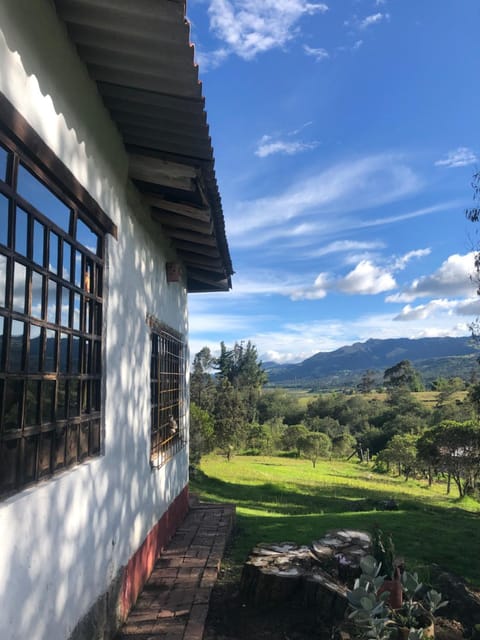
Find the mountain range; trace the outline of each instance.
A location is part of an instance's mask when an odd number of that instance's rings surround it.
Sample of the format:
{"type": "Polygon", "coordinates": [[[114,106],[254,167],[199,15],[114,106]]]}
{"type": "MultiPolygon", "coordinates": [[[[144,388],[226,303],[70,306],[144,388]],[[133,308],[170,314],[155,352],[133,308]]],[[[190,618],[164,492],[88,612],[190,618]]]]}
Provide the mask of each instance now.
{"type": "Polygon", "coordinates": [[[426,386],[439,377],[448,378],[458,376],[466,380],[470,380],[478,368],[479,346],[472,337],[442,337],[444,338],[394,339],[370,339],[362,343],[358,342],[330,352],[320,352],[299,363],[281,365],[270,362],[263,364],[271,385],[286,386],[311,387],[318,389],[350,388],[357,385],[365,371],[374,370],[377,384],[381,386],[384,370],[403,360],[409,360],[420,374],[426,386]]]}

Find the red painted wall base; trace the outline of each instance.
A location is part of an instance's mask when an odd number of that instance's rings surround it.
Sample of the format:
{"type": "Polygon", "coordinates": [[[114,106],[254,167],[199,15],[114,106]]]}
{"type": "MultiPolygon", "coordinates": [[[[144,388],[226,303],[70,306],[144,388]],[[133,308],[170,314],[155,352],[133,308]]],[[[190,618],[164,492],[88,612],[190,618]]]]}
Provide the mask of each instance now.
{"type": "Polygon", "coordinates": [[[188,511],[188,485],[186,485],[182,492],[178,495],[165,513],[149,533],[140,547],[130,559],[125,570],[121,593],[120,612],[121,618],[125,620],[130,610],[135,603],[139,594],[152,571],[155,563],[161,552],[173,535],[178,527],[184,519],[188,511]]]}

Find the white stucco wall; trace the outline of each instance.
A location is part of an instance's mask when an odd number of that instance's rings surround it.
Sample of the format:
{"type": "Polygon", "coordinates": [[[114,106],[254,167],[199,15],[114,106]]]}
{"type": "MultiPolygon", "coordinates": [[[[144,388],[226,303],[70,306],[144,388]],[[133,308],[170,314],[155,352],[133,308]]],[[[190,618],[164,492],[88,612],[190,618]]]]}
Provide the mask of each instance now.
{"type": "Polygon", "coordinates": [[[0,0],[0,89],[93,196],[118,227],[118,241],[108,236],[104,312],[105,331],[103,369],[105,378],[104,407],[104,455],[0,502],[0,639],[5,640],[65,640],[99,595],[105,592],[112,578],[126,563],[187,481],[188,461],[185,449],[160,470],[152,470],[149,463],[150,431],[150,399],[149,380],[150,346],[147,313],[187,335],[186,292],[182,284],[166,284],[164,263],[174,257],[131,186],[127,187],[127,159],[119,136],[64,29],[48,0],[0,0]]]}

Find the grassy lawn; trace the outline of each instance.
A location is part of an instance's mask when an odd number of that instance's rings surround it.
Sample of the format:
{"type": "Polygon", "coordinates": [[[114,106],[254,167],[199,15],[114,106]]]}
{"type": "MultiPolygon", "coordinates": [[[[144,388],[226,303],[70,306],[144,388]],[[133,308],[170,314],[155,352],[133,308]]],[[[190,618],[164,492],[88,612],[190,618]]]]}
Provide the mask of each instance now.
{"type": "Polygon", "coordinates": [[[202,461],[201,472],[191,479],[191,490],[201,495],[204,500],[235,503],[237,507],[237,522],[239,534],[236,538],[232,552],[235,561],[243,563],[251,548],[258,542],[279,542],[289,540],[304,544],[319,538],[328,530],[343,527],[371,530],[376,522],[384,531],[391,532],[398,552],[408,561],[408,566],[424,572],[429,564],[434,562],[464,577],[476,586],[480,586],[480,504],[470,499],[458,501],[453,488],[451,496],[445,496],[445,485],[437,484],[429,489],[424,482],[374,474],[369,467],[354,462],[334,461],[319,462],[314,470],[310,461],[273,457],[235,457],[228,463],[223,456],[210,455],[202,461]],[[374,501],[394,498],[399,504],[398,511],[378,511],[367,505],[367,510],[355,511],[355,502],[364,499],[374,501]]]}

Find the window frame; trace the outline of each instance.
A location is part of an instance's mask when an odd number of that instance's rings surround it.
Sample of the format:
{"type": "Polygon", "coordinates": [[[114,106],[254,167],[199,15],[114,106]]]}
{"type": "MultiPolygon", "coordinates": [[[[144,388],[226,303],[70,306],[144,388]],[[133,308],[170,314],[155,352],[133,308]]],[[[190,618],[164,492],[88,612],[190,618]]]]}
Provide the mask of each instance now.
{"type": "Polygon", "coordinates": [[[152,316],[147,316],[147,323],[150,329],[150,462],[153,469],[159,468],[187,446],[187,396],[186,365],[187,343],[183,335],[170,327],[160,322],[152,316]]]}
{"type": "Polygon", "coordinates": [[[6,176],[0,176],[0,195],[8,200],[8,219],[7,244],[0,245],[0,253],[6,265],[5,289],[6,299],[0,300],[0,463],[4,467],[0,487],[0,501],[24,489],[103,453],[103,393],[102,356],[104,340],[103,313],[106,234],[117,236],[117,228],[73,175],[0,92],[0,143],[8,153],[6,176]],[[68,231],[61,228],[17,191],[17,178],[22,165],[69,210],[68,231]],[[7,410],[7,392],[9,388],[19,391],[16,428],[7,429],[7,420],[1,421],[7,410]],[[10,367],[14,322],[23,323],[18,371],[10,367]],[[15,271],[17,265],[25,271],[23,309],[14,307],[15,271]],[[26,249],[22,255],[15,243],[15,228],[20,217],[17,208],[26,213],[26,249]],[[86,225],[98,238],[96,254],[76,236],[79,221],[86,225]],[[35,299],[40,306],[40,313],[33,314],[33,278],[41,282],[40,293],[35,299]],[[51,241],[56,242],[57,262],[56,271],[51,268],[49,249],[51,241]],[[48,316],[49,292],[55,291],[55,320],[48,316]],[[32,361],[32,328],[36,336],[37,362],[32,361]],[[35,244],[35,228],[43,234],[43,241],[35,244]],[[35,253],[41,246],[42,264],[37,261],[35,253]],[[29,407],[33,403],[34,410],[27,421],[29,407]],[[47,365],[49,356],[53,356],[53,365],[47,365]],[[68,309],[68,316],[63,313],[64,302],[68,309]],[[33,395],[26,396],[31,388],[33,395]],[[65,414],[60,416],[62,406],[65,414]]]}

